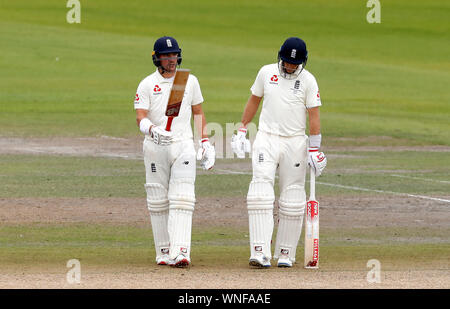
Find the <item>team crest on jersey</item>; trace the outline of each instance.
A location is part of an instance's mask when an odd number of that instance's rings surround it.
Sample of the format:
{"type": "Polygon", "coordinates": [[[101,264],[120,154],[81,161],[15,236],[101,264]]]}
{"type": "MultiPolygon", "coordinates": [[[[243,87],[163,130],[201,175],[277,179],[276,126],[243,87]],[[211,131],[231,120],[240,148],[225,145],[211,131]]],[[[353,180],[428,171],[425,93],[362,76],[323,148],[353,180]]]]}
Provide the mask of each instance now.
{"type": "Polygon", "coordinates": [[[294,87],[289,88],[293,91],[294,94],[298,94],[300,91],[300,80],[296,80],[293,86],[294,87]]]}
{"type": "Polygon", "coordinates": [[[277,75],[273,75],[270,79],[270,82],[268,83],[273,84],[278,84],[278,77],[277,75]]]}

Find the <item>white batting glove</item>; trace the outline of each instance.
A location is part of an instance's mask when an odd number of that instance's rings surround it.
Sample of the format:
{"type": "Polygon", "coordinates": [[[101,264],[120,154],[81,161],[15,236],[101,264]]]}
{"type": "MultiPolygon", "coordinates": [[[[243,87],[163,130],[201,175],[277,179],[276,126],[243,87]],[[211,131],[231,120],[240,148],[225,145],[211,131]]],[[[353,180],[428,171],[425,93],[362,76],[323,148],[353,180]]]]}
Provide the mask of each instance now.
{"type": "Polygon", "coordinates": [[[172,132],[164,130],[162,127],[156,126],[152,126],[150,129],[150,136],[155,144],[163,146],[166,146],[171,144],[173,140],[172,139],[172,132]]]}
{"type": "Polygon", "coordinates": [[[237,135],[233,134],[231,142],[231,146],[233,151],[237,156],[237,158],[245,158],[245,154],[246,152],[250,153],[251,151],[251,146],[250,141],[246,138],[247,130],[246,128],[240,128],[238,131],[237,135]]]}
{"type": "Polygon", "coordinates": [[[320,176],[325,168],[327,164],[327,160],[323,152],[319,152],[319,148],[317,147],[309,147],[308,150],[308,164],[312,167],[314,168],[316,177],[320,176]]]}
{"type": "Polygon", "coordinates": [[[215,150],[214,146],[211,145],[208,138],[204,138],[199,141],[200,148],[198,150],[197,154],[197,158],[200,162],[201,167],[205,170],[210,170],[208,169],[214,168],[213,167],[215,163],[215,150]]]}

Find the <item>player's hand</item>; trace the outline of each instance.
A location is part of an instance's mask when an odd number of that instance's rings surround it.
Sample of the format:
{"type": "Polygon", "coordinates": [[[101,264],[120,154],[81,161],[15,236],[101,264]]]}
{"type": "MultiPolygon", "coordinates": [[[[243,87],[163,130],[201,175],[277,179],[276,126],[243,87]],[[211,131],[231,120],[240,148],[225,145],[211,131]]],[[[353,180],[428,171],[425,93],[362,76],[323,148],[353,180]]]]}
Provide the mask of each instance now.
{"type": "Polygon", "coordinates": [[[200,162],[201,167],[205,170],[209,170],[209,169],[213,168],[215,161],[215,150],[214,146],[211,145],[208,138],[204,138],[199,141],[200,148],[198,150],[197,154],[197,158],[200,162]]]}
{"type": "Polygon", "coordinates": [[[172,132],[167,131],[162,128],[163,127],[156,126],[152,126],[150,129],[150,136],[155,144],[163,146],[166,146],[171,144],[173,140],[172,139],[172,132]]]}
{"type": "Polygon", "coordinates": [[[319,152],[319,148],[317,147],[309,147],[308,150],[308,164],[312,167],[314,168],[316,177],[320,176],[325,168],[327,163],[327,160],[323,152],[319,152]]]}
{"type": "Polygon", "coordinates": [[[233,134],[231,142],[231,146],[233,151],[237,156],[237,158],[245,158],[245,154],[246,152],[250,153],[251,149],[251,145],[249,140],[246,138],[247,130],[246,128],[240,128],[238,131],[237,135],[233,134]]]}

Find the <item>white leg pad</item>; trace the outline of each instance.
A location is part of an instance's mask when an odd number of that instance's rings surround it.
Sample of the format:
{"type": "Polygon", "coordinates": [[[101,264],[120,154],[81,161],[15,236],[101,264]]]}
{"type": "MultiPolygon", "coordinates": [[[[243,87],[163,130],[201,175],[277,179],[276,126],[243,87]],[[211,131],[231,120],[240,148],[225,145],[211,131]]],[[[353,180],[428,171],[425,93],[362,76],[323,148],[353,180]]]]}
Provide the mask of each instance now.
{"type": "Polygon", "coordinates": [[[296,250],[301,233],[304,213],[306,202],[306,197],[304,187],[297,185],[288,186],[280,195],[279,204],[279,222],[274,254],[274,258],[278,258],[282,256],[288,256],[291,261],[295,263],[296,250]]]}
{"type": "Polygon", "coordinates": [[[149,210],[150,214],[152,228],[156,252],[156,258],[158,259],[161,255],[169,253],[169,238],[168,227],[169,207],[169,203],[167,195],[167,190],[161,184],[155,183],[146,183],[145,186],[147,194],[147,206],[149,210]]]}
{"type": "Polygon", "coordinates": [[[250,184],[247,199],[247,206],[249,218],[250,249],[252,257],[261,252],[267,257],[271,259],[271,242],[274,223],[273,218],[273,207],[275,198],[272,183],[268,181],[254,179],[250,184]]]}
{"type": "Polygon", "coordinates": [[[175,259],[180,253],[190,258],[191,239],[192,227],[192,219],[195,203],[194,178],[187,178],[185,179],[178,179],[170,182],[168,195],[169,199],[169,212],[168,229],[170,240],[170,258],[175,259]]]}

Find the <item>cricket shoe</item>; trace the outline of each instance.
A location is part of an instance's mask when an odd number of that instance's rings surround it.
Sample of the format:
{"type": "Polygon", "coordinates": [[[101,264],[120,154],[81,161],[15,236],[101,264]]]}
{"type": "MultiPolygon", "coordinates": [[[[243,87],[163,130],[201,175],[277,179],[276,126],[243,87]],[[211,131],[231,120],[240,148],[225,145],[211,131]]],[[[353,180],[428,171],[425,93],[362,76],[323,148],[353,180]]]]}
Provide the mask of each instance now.
{"type": "Polygon", "coordinates": [[[290,261],[289,257],[282,257],[278,259],[277,266],[283,268],[288,268],[293,266],[293,264],[291,260],[290,261]]]}
{"type": "Polygon", "coordinates": [[[169,254],[164,254],[156,258],[157,265],[170,265],[174,263],[174,260],[170,259],[170,258],[169,254]]]}
{"type": "Polygon", "coordinates": [[[173,260],[173,264],[170,264],[171,266],[180,268],[184,268],[189,266],[190,264],[190,259],[187,257],[181,254],[180,254],[173,260]]]}
{"type": "Polygon", "coordinates": [[[249,259],[249,265],[252,266],[260,268],[266,268],[271,267],[270,259],[269,258],[262,254],[257,254],[249,259]]]}

